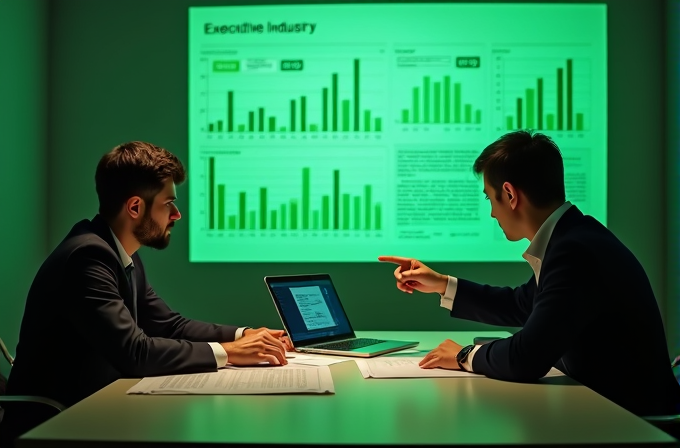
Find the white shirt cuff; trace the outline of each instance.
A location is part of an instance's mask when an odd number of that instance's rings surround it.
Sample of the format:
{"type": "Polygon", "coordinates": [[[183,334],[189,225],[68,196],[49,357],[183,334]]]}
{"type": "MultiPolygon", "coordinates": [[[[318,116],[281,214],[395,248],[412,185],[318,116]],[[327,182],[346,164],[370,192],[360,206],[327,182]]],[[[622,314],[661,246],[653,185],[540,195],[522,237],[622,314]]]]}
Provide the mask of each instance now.
{"type": "Polygon", "coordinates": [[[467,372],[474,372],[473,367],[473,359],[476,353],[482,345],[476,345],[468,355],[467,359],[466,360],[462,365],[467,372]]]}
{"type": "Polygon", "coordinates": [[[458,278],[450,276],[448,277],[447,286],[444,295],[440,295],[440,306],[445,308],[451,311],[453,306],[453,302],[457,291],[458,278]]]}
{"type": "Polygon", "coordinates": [[[243,337],[244,335],[244,331],[247,329],[251,329],[251,327],[241,327],[237,329],[235,333],[235,340],[237,340],[243,337]]]}
{"type": "Polygon", "coordinates": [[[220,343],[214,342],[208,342],[211,348],[215,357],[217,368],[225,367],[228,361],[228,356],[226,351],[220,343]]]}

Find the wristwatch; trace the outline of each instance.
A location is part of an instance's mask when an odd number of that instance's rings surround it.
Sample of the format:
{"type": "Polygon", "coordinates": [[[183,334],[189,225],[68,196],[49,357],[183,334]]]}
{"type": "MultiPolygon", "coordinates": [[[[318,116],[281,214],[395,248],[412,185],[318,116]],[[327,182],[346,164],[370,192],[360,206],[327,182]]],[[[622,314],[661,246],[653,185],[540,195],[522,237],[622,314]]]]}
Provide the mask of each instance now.
{"type": "Polygon", "coordinates": [[[465,363],[467,359],[470,352],[474,349],[475,345],[469,345],[462,348],[457,355],[456,359],[461,370],[466,371],[468,370],[463,367],[463,363],[465,363]]]}

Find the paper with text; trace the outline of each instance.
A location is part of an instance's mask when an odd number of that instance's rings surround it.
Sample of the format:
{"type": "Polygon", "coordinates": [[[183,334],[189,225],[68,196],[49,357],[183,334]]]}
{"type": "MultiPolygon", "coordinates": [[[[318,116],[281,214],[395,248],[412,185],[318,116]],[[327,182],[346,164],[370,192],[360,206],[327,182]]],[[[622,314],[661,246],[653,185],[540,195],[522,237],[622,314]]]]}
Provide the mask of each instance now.
{"type": "Polygon", "coordinates": [[[154,377],[146,377],[126,392],[130,394],[203,394],[207,395],[238,394],[316,393],[334,393],[334,387],[330,370],[327,366],[312,367],[286,365],[288,366],[245,368],[226,368],[215,372],[154,377]]]}
{"type": "Polygon", "coordinates": [[[308,330],[316,330],[336,326],[323,294],[318,286],[311,286],[307,287],[291,287],[290,291],[297,305],[306,326],[308,330]]]}
{"type": "MultiPolygon", "coordinates": [[[[422,369],[419,364],[423,357],[390,357],[388,358],[378,358],[363,360],[355,360],[358,367],[364,378],[424,378],[431,377],[435,378],[442,377],[478,377],[482,378],[485,376],[470,372],[457,370],[450,370],[438,368],[430,369],[422,369]]],[[[545,376],[560,376],[564,373],[554,368],[545,376]]]]}

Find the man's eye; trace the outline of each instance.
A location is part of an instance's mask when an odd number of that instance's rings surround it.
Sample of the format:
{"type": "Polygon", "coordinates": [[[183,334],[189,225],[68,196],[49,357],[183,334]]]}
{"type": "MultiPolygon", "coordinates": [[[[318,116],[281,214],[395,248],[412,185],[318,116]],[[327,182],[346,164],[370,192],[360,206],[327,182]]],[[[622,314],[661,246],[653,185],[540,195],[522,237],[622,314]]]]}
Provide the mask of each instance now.
{"type": "Polygon", "coordinates": [[[485,200],[489,200],[489,199],[488,195],[485,195],[484,198],[485,200]]]}

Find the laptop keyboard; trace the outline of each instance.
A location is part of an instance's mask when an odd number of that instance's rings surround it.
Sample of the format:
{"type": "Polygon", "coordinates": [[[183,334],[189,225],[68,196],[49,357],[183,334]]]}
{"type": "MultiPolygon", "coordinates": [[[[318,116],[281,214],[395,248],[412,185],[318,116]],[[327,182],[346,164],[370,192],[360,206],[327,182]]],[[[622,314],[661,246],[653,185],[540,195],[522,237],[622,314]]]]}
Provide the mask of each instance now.
{"type": "Polygon", "coordinates": [[[361,348],[380,343],[385,342],[384,340],[375,339],[367,338],[359,338],[337,342],[332,342],[321,344],[315,345],[314,348],[318,348],[332,350],[351,350],[361,348]]]}

